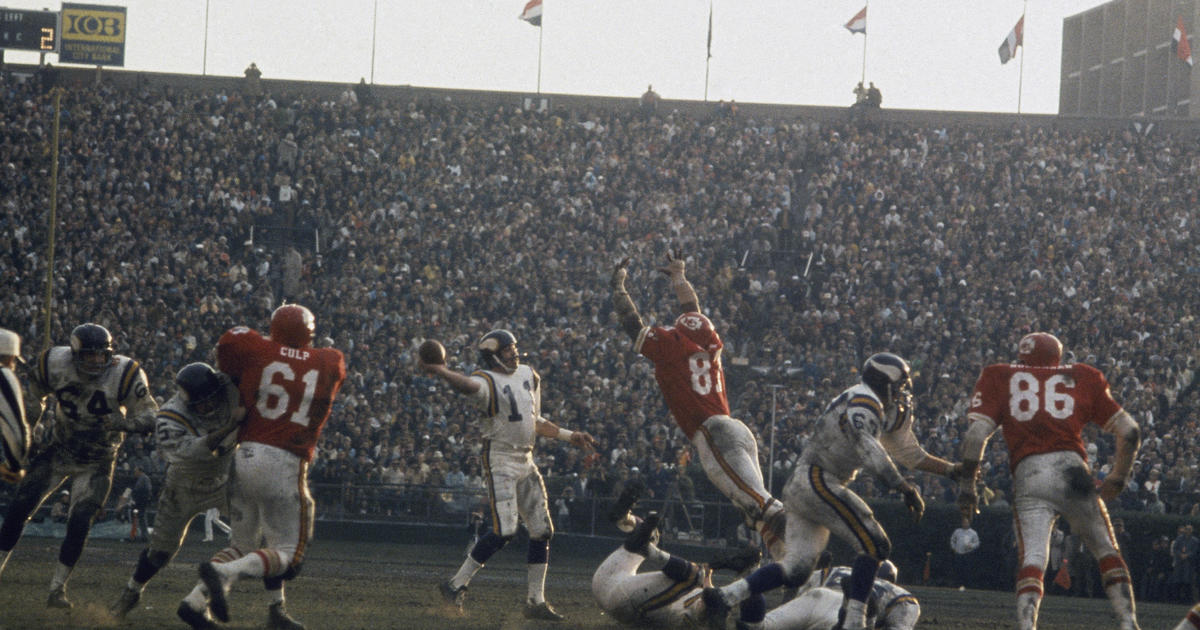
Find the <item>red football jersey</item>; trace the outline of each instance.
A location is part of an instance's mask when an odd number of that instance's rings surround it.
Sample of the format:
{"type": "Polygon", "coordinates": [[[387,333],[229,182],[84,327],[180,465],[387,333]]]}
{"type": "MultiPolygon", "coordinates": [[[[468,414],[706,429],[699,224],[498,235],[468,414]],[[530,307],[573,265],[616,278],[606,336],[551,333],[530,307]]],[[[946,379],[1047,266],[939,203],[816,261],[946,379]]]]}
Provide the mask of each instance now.
{"type": "Polygon", "coordinates": [[[1083,427],[1089,422],[1102,427],[1122,408],[1112,397],[1105,376],[1096,368],[1083,364],[1038,367],[1015,364],[995,364],[985,367],[977,381],[968,414],[988,417],[1001,427],[1010,453],[1010,465],[1013,469],[1027,455],[1059,451],[1074,451],[1086,460],[1087,456],[1080,434],[1083,427]]]}
{"type": "Polygon", "coordinates": [[[346,372],[344,358],[341,352],[332,348],[294,348],[280,344],[246,327],[235,327],[222,335],[217,344],[217,367],[238,382],[242,404],[247,411],[238,441],[257,442],[277,447],[293,453],[307,461],[311,461],[319,435],[330,414],[332,403],[345,378],[346,372]]]}
{"type": "Polygon", "coordinates": [[[706,318],[686,320],[684,315],[673,327],[648,327],[643,330],[635,345],[635,350],[652,361],[655,368],[655,376],[665,401],[678,425],[690,439],[706,419],[714,415],[730,415],[720,354],[723,344],[706,318]],[[694,339],[702,339],[706,347],[701,347],[694,339]],[[687,325],[695,326],[690,330],[682,330],[687,325]]]}

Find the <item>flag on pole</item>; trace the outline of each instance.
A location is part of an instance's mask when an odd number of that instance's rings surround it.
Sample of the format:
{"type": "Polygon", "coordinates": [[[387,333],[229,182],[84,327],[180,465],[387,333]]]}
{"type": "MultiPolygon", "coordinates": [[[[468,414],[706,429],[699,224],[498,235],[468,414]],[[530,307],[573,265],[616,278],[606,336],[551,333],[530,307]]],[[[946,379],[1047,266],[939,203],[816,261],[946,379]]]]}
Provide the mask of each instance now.
{"type": "Polygon", "coordinates": [[[1023,14],[1012,30],[1007,36],[1000,46],[998,51],[1001,63],[1006,64],[1011,58],[1015,56],[1017,48],[1023,44],[1023,26],[1024,16],[1023,14]]]}
{"type": "Polygon", "coordinates": [[[851,33],[863,33],[865,36],[866,28],[866,21],[867,7],[865,6],[859,12],[844,25],[851,33]]]}
{"type": "Polygon", "coordinates": [[[1182,16],[1178,16],[1173,34],[1173,38],[1178,58],[1189,65],[1189,67],[1193,66],[1193,60],[1191,55],[1190,46],[1187,33],[1182,20],[1182,16]]]}
{"type": "Polygon", "coordinates": [[[528,22],[532,25],[540,27],[542,18],[542,0],[529,0],[519,18],[520,19],[528,22]]]}
{"type": "Polygon", "coordinates": [[[710,4],[710,11],[708,24],[707,45],[707,58],[711,59],[712,55],[711,50],[713,27],[713,9],[711,1],[710,4]]]}

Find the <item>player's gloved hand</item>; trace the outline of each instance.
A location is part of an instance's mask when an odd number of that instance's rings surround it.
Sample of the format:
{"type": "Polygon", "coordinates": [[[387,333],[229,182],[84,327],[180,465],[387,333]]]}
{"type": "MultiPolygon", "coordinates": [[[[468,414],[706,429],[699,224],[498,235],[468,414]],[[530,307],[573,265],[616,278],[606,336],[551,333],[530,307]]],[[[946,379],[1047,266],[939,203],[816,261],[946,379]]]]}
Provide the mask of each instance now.
{"type": "Polygon", "coordinates": [[[906,481],[897,489],[902,495],[906,506],[912,514],[915,521],[920,521],[923,515],[925,508],[925,504],[916,486],[910,482],[906,481]]]}
{"type": "Polygon", "coordinates": [[[13,471],[5,464],[0,463],[0,481],[14,485],[18,484],[25,475],[25,471],[21,470],[13,471]]]}
{"type": "Polygon", "coordinates": [[[668,249],[667,258],[667,266],[658,268],[659,271],[673,278],[683,278],[685,271],[685,263],[679,251],[668,249]]]}
{"type": "Polygon", "coordinates": [[[628,274],[626,269],[630,263],[630,258],[626,257],[614,267],[610,280],[610,288],[614,291],[620,291],[624,290],[624,284],[628,274]]]}
{"type": "Polygon", "coordinates": [[[1109,473],[1102,482],[1099,490],[1101,498],[1105,501],[1110,501],[1116,498],[1124,490],[1127,483],[1127,478],[1109,473]]]}
{"type": "Polygon", "coordinates": [[[570,442],[573,446],[587,450],[592,452],[598,446],[598,442],[588,433],[584,431],[574,431],[571,437],[570,442]]]}

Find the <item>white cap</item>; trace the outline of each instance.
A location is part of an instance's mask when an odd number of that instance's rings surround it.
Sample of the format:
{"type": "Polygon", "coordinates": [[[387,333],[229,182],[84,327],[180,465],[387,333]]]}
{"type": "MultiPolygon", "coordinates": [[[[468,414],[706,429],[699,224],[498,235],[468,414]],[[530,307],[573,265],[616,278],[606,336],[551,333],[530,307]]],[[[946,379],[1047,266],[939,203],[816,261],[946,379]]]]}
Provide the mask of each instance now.
{"type": "Polygon", "coordinates": [[[20,362],[20,336],[14,332],[6,329],[0,328],[0,356],[16,356],[20,362]]]}

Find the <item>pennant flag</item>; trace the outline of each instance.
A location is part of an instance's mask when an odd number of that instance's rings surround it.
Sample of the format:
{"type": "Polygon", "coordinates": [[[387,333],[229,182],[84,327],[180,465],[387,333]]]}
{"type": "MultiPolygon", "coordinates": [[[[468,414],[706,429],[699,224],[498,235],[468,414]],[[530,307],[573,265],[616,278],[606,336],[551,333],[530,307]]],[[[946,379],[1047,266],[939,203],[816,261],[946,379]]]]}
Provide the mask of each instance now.
{"type": "Polygon", "coordinates": [[[518,18],[528,22],[532,25],[540,27],[542,18],[542,0],[530,0],[525,6],[523,12],[518,18]]]}
{"type": "Polygon", "coordinates": [[[1000,46],[998,51],[1001,63],[1006,64],[1011,58],[1015,56],[1017,48],[1023,44],[1023,26],[1024,16],[1023,14],[1012,30],[1007,36],[1000,46]]]}
{"type": "Polygon", "coordinates": [[[1193,66],[1193,60],[1191,55],[1190,46],[1187,33],[1182,20],[1182,16],[1178,16],[1173,35],[1174,44],[1178,58],[1190,66],[1193,66]]]}
{"type": "Polygon", "coordinates": [[[866,20],[867,8],[866,6],[860,11],[843,26],[852,33],[863,33],[865,36],[866,28],[866,20]]]}
{"type": "Polygon", "coordinates": [[[712,38],[713,26],[713,8],[710,1],[710,12],[708,25],[707,44],[707,58],[711,59],[712,56],[711,51],[712,38]]]}

